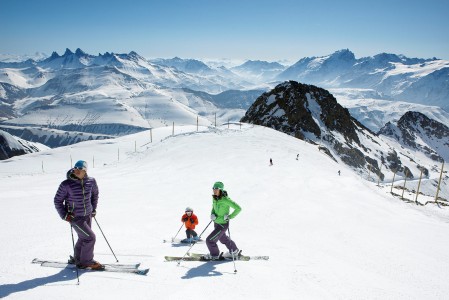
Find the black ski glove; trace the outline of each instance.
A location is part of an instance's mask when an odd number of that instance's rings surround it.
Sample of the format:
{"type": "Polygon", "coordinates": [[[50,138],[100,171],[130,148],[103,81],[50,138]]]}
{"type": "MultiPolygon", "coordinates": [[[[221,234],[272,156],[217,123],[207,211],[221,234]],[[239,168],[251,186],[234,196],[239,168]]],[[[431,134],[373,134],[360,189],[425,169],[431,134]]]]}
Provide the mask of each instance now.
{"type": "Polygon", "coordinates": [[[182,219],[184,223],[185,222],[188,220],[188,217],[186,217],[182,219]]]}
{"type": "Polygon", "coordinates": [[[67,213],[64,218],[64,220],[70,223],[73,221],[74,217],[75,216],[71,213],[67,213]]]}
{"type": "Polygon", "coordinates": [[[190,219],[191,224],[194,224],[195,223],[194,219],[190,219]]]}
{"type": "Polygon", "coordinates": [[[93,210],[91,214],[93,218],[94,217],[96,216],[96,210],[93,210]]]}

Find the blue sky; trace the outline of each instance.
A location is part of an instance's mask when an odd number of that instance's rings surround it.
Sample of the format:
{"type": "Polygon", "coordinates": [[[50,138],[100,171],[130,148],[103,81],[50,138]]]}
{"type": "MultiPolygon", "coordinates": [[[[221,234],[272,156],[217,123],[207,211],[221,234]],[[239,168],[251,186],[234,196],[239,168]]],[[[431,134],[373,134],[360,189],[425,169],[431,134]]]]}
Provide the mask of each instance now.
{"type": "Polygon", "coordinates": [[[260,1],[246,0],[164,0],[156,1],[146,0],[110,1],[80,0],[75,1],[37,0],[0,0],[0,54],[28,54],[43,52],[49,55],[54,51],[63,54],[66,48],[73,50],[80,48],[90,54],[110,52],[123,53],[134,51],[148,58],[169,58],[173,57],[205,59],[218,58],[278,61],[286,60],[293,62],[307,56],[322,56],[347,48],[354,52],[357,58],[374,55],[383,52],[402,54],[411,57],[429,58],[436,57],[449,60],[449,1],[443,0],[391,1],[336,1],[320,0],[308,1],[296,0],[260,1]]]}

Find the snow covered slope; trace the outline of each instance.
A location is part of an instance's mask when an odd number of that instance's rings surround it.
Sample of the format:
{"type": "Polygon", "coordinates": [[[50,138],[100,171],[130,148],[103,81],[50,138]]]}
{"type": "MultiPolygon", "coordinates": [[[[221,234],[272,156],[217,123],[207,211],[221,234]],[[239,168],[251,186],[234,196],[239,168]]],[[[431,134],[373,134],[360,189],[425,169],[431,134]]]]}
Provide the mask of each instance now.
{"type": "MultiPolygon", "coordinates": [[[[449,246],[449,210],[428,205],[423,207],[404,203],[389,195],[389,186],[378,187],[356,176],[346,167],[333,161],[314,146],[279,132],[264,127],[244,125],[216,128],[184,127],[171,136],[171,128],[153,129],[153,143],[149,143],[149,131],[110,140],[90,141],[15,158],[0,162],[0,201],[2,209],[0,240],[5,241],[0,248],[0,296],[9,299],[178,299],[194,293],[195,299],[262,299],[443,299],[449,294],[449,257],[445,254],[449,246]],[[80,286],[76,286],[76,274],[70,270],[47,268],[30,263],[33,258],[64,259],[73,251],[69,225],[60,219],[53,206],[53,197],[67,170],[78,159],[86,159],[90,166],[88,173],[97,179],[100,189],[97,220],[121,263],[140,262],[151,270],[146,277],[126,274],[80,272],[80,286]],[[184,255],[188,247],[161,242],[176,235],[185,206],[192,206],[199,219],[198,233],[202,232],[209,222],[212,186],[217,179],[223,181],[230,197],[242,206],[243,210],[231,223],[230,231],[239,248],[249,255],[270,255],[269,261],[236,262],[236,275],[232,262],[203,263],[199,262],[184,262],[180,264],[164,262],[164,255],[184,255]],[[275,165],[268,166],[270,157],[275,165]]],[[[96,259],[104,263],[115,261],[98,228],[94,225],[97,236],[96,259]]],[[[207,252],[206,244],[197,244],[191,251],[207,252]]],[[[203,237],[212,231],[209,226],[203,237]]]]}
{"type": "Polygon", "coordinates": [[[422,185],[426,186],[426,190],[430,190],[437,185],[438,180],[432,179],[438,175],[430,175],[445,161],[449,159],[448,144],[449,128],[443,124],[428,118],[424,115],[417,112],[406,112],[399,122],[396,129],[391,123],[381,135],[376,134],[365,127],[350,115],[347,109],[341,106],[329,92],[323,89],[290,81],[278,85],[272,90],[261,95],[248,110],[242,121],[275,129],[315,145],[332,159],[350,166],[353,171],[370,180],[393,180],[397,178],[419,179],[422,175],[429,180],[425,180],[422,185]]]}

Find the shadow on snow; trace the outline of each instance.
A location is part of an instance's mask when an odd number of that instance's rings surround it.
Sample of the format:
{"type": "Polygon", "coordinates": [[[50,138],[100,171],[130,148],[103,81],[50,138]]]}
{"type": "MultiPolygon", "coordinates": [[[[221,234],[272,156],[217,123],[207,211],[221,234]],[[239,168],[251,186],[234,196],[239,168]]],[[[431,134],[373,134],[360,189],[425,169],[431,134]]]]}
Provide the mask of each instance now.
{"type": "Polygon", "coordinates": [[[204,263],[199,266],[192,268],[189,269],[186,274],[182,277],[180,278],[185,279],[190,279],[198,277],[204,277],[221,276],[224,274],[223,273],[216,270],[216,266],[223,263],[227,263],[227,261],[209,261],[211,262],[206,262],[204,263]]]}
{"type": "MultiPolygon", "coordinates": [[[[49,276],[31,279],[17,283],[0,285],[0,298],[6,297],[13,293],[22,292],[52,283],[70,281],[74,281],[76,286],[76,270],[68,268],[66,268],[55,274],[49,276]]],[[[79,272],[80,277],[84,272],[79,272]]]]}

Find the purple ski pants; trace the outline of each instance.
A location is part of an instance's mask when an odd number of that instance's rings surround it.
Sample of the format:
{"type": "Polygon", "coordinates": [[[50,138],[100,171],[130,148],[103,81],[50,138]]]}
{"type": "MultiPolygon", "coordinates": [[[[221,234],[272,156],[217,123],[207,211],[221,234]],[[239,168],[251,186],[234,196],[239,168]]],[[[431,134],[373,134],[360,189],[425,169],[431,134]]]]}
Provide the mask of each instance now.
{"type": "Polygon", "coordinates": [[[90,215],[83,217],[76,217],[71,223],[71,225],[78,235],[78,239],[75,245],[75,250],[74,257],[76,262],[82,265],[89,265],[93,263],[94,252],[94,248],[96,240],[96,237],[94,233],[91,228],[91,223],[92,219],[90,215]]]}
{"type": "Polygon", "coordinates": [[[229,251],[233,251],[237,249],[237,246],[226,234],[227,229],[228,231],[229,223],[224,224],[220,224],[214,223],[214,230],[209,235],[206,240],[206,244],[209,250],[211,256],[218,256],[220,253],[217,243],[219,241],[227,247],[229,251]]]}

